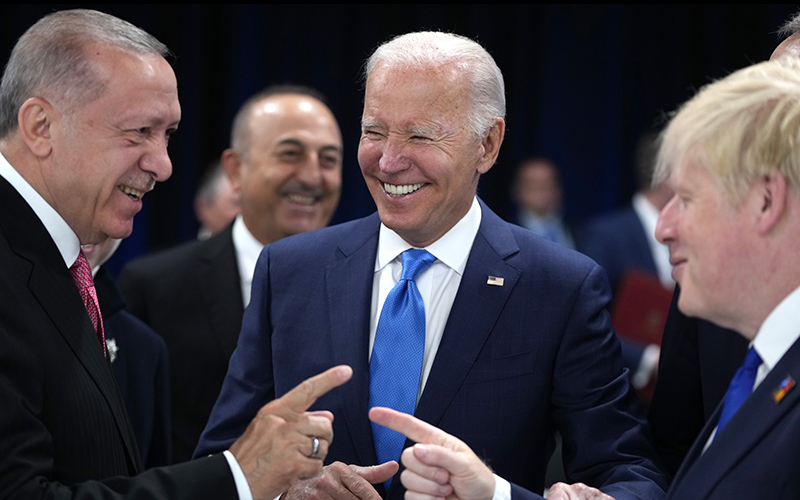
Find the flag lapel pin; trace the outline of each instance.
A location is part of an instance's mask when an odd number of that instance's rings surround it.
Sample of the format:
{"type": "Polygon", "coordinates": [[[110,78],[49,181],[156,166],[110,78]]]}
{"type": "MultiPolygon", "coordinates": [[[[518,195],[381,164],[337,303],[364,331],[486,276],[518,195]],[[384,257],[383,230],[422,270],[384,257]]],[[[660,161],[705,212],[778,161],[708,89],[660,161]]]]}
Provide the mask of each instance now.
{"type": "Polygon", "coordinates": [[[488,276],[487,283],[489,285],[498,286],[502,287],[504,284],[504,278],[500,277],[492,276],[488,276]]]}
{"type": "Polygon", "coordinates": [[[782,381],[777,389],[773,392],[772,397],[776,404],[780,403],[789,391],[793,389],[796,384],[793,378],[787,375],[782,381]]]}

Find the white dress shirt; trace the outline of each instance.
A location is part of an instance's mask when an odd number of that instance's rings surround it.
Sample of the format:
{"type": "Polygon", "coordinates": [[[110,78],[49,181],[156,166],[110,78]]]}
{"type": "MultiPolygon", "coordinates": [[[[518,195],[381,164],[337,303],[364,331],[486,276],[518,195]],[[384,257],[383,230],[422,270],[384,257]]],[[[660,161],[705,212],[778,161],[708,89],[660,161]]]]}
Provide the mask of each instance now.
{"type": "Polygon", "coordinates": [[[248,229],[244,223],[241,215],[237,215],[232,228],[232,238],[236,256],[244,308],[250,303],[252,280],[257,262],[259,256],[264,247],[252,234],[248,229]]]}
{"type": "MultiPolygon", "coordinates": [[[[417,400],[418,402],[424,388],[443,334],[475,238],[481,222],[481,209],[476,197],[467,214],[452,228],[435,242],[424,248],[436,258],[435,262],[418,276],[416,283],[425,306],[426,324],[425,346],[417,400]]],[[[378,322],[383,305],[390,290],[399,282],[402,272],[401,253],[413,247],[392,230],[381,224],[373,280],[370,323],[370,337],[369,348],[371,357],[378,322]]],[[[506,480],[495,475],[495,491],[493,500],[510,500],[510,484],[506,480]]]]}
{"type": "Polygon", "coordinates": [[[655,231],[660,211],[654,206],[640,193],[636,193],[633,198],[632,203],[633,208],[644,228],[647,238],[649,246],[657,271],[658,276],[661,282],[670,289],[674,287],[675,282],[672,276],[673,267],[669,261],[669,250],[667,246],[657,241],[655,237],[655,231]]]}
{"type": "MultiPolygon", "coordinates": [[[[78,237],[66,222],[41,196],[7,161],[0,153],[0,175],[7,180],[24,199],[42,222],[61,254],[67,268],[71,267],[77,259],[80,251],[80,243],[78,237]]],[[[253,498],[244,474],[234,456],[227,449],[224,453],[235,480],[240,500],[252,500],[253,498]]]]}
{"type": "MultiPolygon", "coordinates": [[[[750,347],[755,349],[762,361],[758,369],[752,391],[758,387],[800,336],[800,287],[798,287],[781,301],[778,305],[767,317],[759,329],[754,340],[750,343],[750,347]]],[[[713,441],[717,431],[716,427],[703,448],[704,453],[713,441]]]]}

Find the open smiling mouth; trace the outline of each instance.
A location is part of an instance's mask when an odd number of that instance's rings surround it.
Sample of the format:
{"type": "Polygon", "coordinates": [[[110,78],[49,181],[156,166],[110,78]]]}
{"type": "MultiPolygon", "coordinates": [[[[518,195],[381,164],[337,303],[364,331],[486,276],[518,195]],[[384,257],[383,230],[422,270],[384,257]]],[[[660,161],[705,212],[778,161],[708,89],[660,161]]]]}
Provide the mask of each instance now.
{"type": "Polygon", "coordinates": [[[119,189],[135,201],[139,201],[143,197],[145,193],[141,191],[135,189],[128,186],[119,186],[119,189]]]}
{"type": "Polygon", "coordinates": [[[319,197],[313,195],[298,193],[285,193],[285,198],[294,203],[311,206],[315,204],[319,199],[319,197]]]}
{"type": "Polygon", "coordinates": [[[394,185],[386,183],[383,183],[384,191],[393,196],[400,196],[408,194],[414,192],[424,186],[424,183],[411,184],[403,185],[394,185]]]}

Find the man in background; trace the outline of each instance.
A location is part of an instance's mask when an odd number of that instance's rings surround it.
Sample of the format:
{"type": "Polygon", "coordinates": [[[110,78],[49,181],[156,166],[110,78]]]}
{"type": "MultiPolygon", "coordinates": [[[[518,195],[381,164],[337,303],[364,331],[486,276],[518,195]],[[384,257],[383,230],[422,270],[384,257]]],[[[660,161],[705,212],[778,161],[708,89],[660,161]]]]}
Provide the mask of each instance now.
{"type": "Polygon", "coordinates": [[[571,229],[563,220],[562,207],[563,191],[559,173],[555,165],[551,161],[541,157],[532,157],[524,160],[518,165],[514,184],[512,188],[512,198],[515,204],[517,224],[547,239],[561,244],[570,248],[576,248],[571,229]]]}
{"type": "Polygon", "coordinates": [[[634,387],[642,390],[656,378],[658,364],[660,339],[669,306],[669,297],[674,286],[667,247],[656,240],[654,234],[659,213],[672,196],[672,189],[665,183],[654,186],[652,180],[658,146],[657,135],[649,132],[640,139],[636,154],[636,173],[638,188],[629,206],[590,220],[583,228],[578,239],[578,250],[593,259],[607,271],[613,294],[612,311],[620,311],[624,314],[639,314],[639,309],[647,306],[653,308],[652,313],[641,321],[632,321],[638,331],[623,331],[616,319],[615,327],[622,340],[623,363],[631,370],[634,387]],[[646,287],[642,286],[634,295],[627,295],[637,301],[636,305],[622,303],[624,287],[635,283],[637,273],[652,284],[646,287]],[[647,338],[645,330],[652,331],[658,338],[647,338]],[[650,293],[649,300],[642,297],[643,293],[650,293]]]}
{"type": "Polygon", "coordinates": [[[200,184],[194,199],[194,210],[200,226],[198,232],[198,240],[204,240],[221,231],[230,224],[239,213],[239,202],[238,197],[220,162],[216,161],[209,168],[202,177],[200,184]]]}
{"type": "Polygon", "coordinates": [[[257,258],[265,245],[290,235],[321,228],[327,225],[338,203],[341,184],[342,152],[341,134],[335,118],[318,92],[302,86],[275,86],[256,94],[244,104],[234,119],[231,135],[231,147],[222,153],[221,163],[240,202],[240,215],[223,231],[203,242],[194,242],[138,259],[125,266],[120,277],[120,284],[130,312],[149,325],[166,340],[169,349],[173,408],[173,450],[177,461],[190,459],[222,385],[230,357],[236,346],[244,310],[250,301],[251,282],[257,258]]]}

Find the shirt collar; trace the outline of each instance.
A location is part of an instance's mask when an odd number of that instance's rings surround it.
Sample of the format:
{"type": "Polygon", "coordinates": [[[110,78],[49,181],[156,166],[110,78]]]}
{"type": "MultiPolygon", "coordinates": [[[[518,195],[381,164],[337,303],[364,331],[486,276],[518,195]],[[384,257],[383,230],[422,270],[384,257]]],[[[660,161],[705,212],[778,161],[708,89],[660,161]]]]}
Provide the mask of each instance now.
{"type": "Polygon", "coordinates": [[[0,153],[0,176],[6,179],[23,198],[36,214],[55,243],[67,267],[72,266],[77,259],[80,249],[80,243],[78,237],[66,222],[22,176],[16,170],[0,153]]]}
{"type": "MultiPolygon", "coordinates": [[[[472,244],[479,229],[482,215],[480,206],[476,197],[466,215],[454,226],[440,238],[425,248],[439,260],[459,274],[463,275],[471,248],[472,244]],[[471,243],[468,245],[464,245],[465,240],[471,243]]],[[[404,251],[414,247],[401,238],[398,234],[381,223],[379,237],[378,252],[375,271],[378,271],[394,260],[404,251]]]]}
{"type": "Polygon", "coordinates": [[[770,313],[762,324],[752,344],[769,370],[773,368],[800,336],[800,286],[783,299],[775,309],[770,313]]]}
{"type": "Polygon", "coordinates": [[[235,218],[232,230],[232,237],[237,256],[240,260],[251,272],[244,275],[246,276],[252,276],[259,256],[264,247],[252,234],[248,229],[243,221],[241,214],[235,218]]]}

